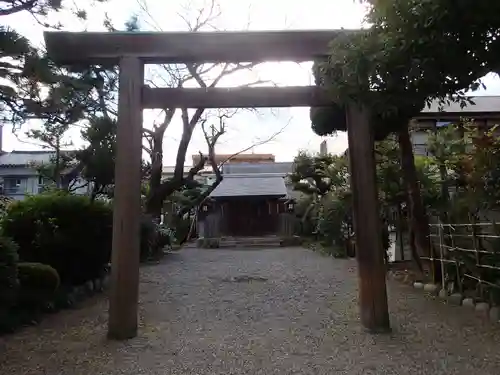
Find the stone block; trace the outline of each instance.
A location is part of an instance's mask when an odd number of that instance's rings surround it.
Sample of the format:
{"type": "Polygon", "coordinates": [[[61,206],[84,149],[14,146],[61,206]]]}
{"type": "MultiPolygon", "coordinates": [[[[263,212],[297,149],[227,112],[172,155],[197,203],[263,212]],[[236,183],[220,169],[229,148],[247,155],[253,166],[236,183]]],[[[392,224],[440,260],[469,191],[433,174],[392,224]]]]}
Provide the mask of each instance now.
{"type": "Polygon", "coordinates": [[[424,283],[420,282],[414,282],[413,285],[414,288],[417,289],[424,289],[424,283]]]}
{"type": "Polygon", "coordinates": [[[439,297],[443,299],[447,299],[448,297],[448,291],[445,289],[441,289],[438,294],[439,297]]]}
{"type": "Polygon", "coordinates": [[[476,304],[475,307],[476,314],[480,317],[484,319],[489,319],[490,306],[488,303],[484,302],[480,302],[476,304]]]}
{"type": "Polygon", "coordinates": [[[464,298],[462,294],[458,293],[451,294],[448,298],[449,303],[454,305],[461,306],[464,298]]]}
{"type": "Polygon", "coordinates": [[[472,298],[464,298],[462,302],[462,305],[466,307],[472,307],[472,309],[475,305],[475,300],[472,298]]]}
{"type": "Polygon", "coordinates": [[[490,321],[494,323],[500,323],[500,306],[495,306],[490,308],[489,315],[490,321]]]}
{"type": "Polygon", "coordinates": [[[436,284],[430,283],[426,284],[425,283],[423,290],[424,288],[424,291],[429,293],[433,295],[437,295],[439,291],[440,287],[436,284]]]}

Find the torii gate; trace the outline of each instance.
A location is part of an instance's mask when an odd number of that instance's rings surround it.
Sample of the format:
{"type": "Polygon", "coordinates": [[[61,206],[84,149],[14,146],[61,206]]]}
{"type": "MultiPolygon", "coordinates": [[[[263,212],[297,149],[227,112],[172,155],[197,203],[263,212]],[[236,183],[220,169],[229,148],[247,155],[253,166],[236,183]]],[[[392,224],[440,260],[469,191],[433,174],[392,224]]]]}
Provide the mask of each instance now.
{"type": "MultiPolygon", "coordinates": [[[[119,95],[113,231],[112,266],[108,330],[108,337],[114,339],[127,339],[137,336],[139,276],[140,230],[139,223],[141,212],[140,199],[143,109],[174,107],[189,108],[217,108],[327,106],[332,102],[322,89],[314,86],[292,87],[216,88],[152,88],[144,86],[144,64],[289,61],[308,61],[327,56],[329,42],[347,30],[317,30],[313,31],[205,32],[181,32],[163,33],[141,32],[44,32],[48,55],[60,64],[119,64],[119,95]]],[[[373,131],[369,125],[367,110],[351,103],[347,111],[349,154],[359,277],[359,305],[362,325],[372,332],[390,331],[385,275],[376,187],[373,131]]]]}

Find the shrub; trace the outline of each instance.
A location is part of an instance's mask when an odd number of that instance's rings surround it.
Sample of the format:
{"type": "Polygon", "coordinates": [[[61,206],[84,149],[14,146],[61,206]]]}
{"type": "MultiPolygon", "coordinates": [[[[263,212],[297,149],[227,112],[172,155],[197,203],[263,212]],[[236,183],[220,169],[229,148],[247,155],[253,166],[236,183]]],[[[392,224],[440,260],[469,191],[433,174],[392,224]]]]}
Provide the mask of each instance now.
{"type": "Polygon", "coordinates": [[[0,310],[7,309],[12,306],[15,302],[18,283],[18,273],[17,269],[18,255],[18,247],[11,239],[0,236],[0,310]]]}
{"type": "Polygon", "coordinates": [[[140,233],[140,257],[141,261],[147,260],[152,256],[153,252],[153,244],[155,235],[156,227],[156,223],[148,216],[144,216],[141,218],[140,233]]]}
{"type": "Polygon", "coordinates": [[[159,255],[166,246],[171,245],[174,234],[172,230],[163,225],[157,224],[154,220],[147,216],[143,216],[141,222],[141,235],[140,233],[141,243],[140,249],[141,255],[141,260],[146,260],[159,255]]]}
{"type": "Polygon", "coordinates": [[[12,331],[15,325],[15,322],[11,313],[11,309],[14,305],[16,301],[18,289],[18,284],[17,263],[18,259],[17,246],[13,241],[8,238],[0,236],[0,332],[12,331]]]}
{"type": "Polygon", "coordinates": [[[13,203],[14,201],[13,199],[2,195],[0,195],[0,217],[3,217],[5,214],[9,205],[13,203]]]}
{"type": "Polygon", "coordinates": [[[49,265],[38,263],[22,262],[18,264],[18,275],[20,287],[18,305],[26,308],[37,309],[43,306],[53,299],[60,284],[60,279],[57,271],[49,265]]]}
{"type": "Polygon", "coordinates": [[[175,240],[175,231],[169,228],[164,225],[158,225],[157,229],[156,227],[157,233],[157,240],[156,245],[159,249],[163,249],[168,246],[170,247],[175,240]]]}
{"type": "Polygon", "coordinates": [[[81,284],[90,279],[98,277],[110,259],[112,236],[112,209],[107,203],[98,201],[92,202],[88,197],[65,194],[59,192],[42,194],[28,198],[10,205],[2,222],[4,232],[19,245],[19,256],[22,261],[42,263],[52,266],[58,273],[63,284],[74,285],[81,284]]]}

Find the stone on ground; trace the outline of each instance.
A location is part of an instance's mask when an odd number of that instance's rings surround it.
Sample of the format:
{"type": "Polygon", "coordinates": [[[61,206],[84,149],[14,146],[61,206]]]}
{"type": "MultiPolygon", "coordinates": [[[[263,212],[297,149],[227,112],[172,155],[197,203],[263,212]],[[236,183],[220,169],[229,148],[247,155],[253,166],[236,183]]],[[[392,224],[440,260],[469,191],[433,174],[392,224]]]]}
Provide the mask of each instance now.
{"type": "Polygon", "coordinates": [[[431,294],[437,295],[437,294],[439,291],[439,286],[435,284],[431,283],[427,283],[429,284],[425,284],[423,288],[425,292],[427,292],[431,294]]]}

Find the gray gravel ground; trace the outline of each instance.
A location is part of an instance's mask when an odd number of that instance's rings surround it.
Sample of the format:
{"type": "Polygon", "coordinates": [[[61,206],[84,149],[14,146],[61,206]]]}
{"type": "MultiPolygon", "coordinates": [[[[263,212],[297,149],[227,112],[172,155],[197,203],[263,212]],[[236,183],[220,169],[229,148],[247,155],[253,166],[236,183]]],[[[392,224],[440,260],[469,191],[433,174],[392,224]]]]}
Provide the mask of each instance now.
{"type": "Polygon", "coordinates": [[[481,322],[473,313],[462,308],[445,305],[394,281],[389,281],[391,317],[394,331],[391,335],[373,336],[363,332],[358,321],[355,261],[323,257],[306,249],[280,248],[265,250],[207,250],[187,249],[168,258],[162,265],[142,267],[140,337],[126,342],[110,342],[105,339],[106,325],[106,300],[101,296],[89,301],[83,307],[51,316],[38,327],[32,327],[0,340],[0,373],[12,375],[31,374],[105,375],[120,374],[329,374],[458,374],[500,375],[500,328],[481,322]]]}

